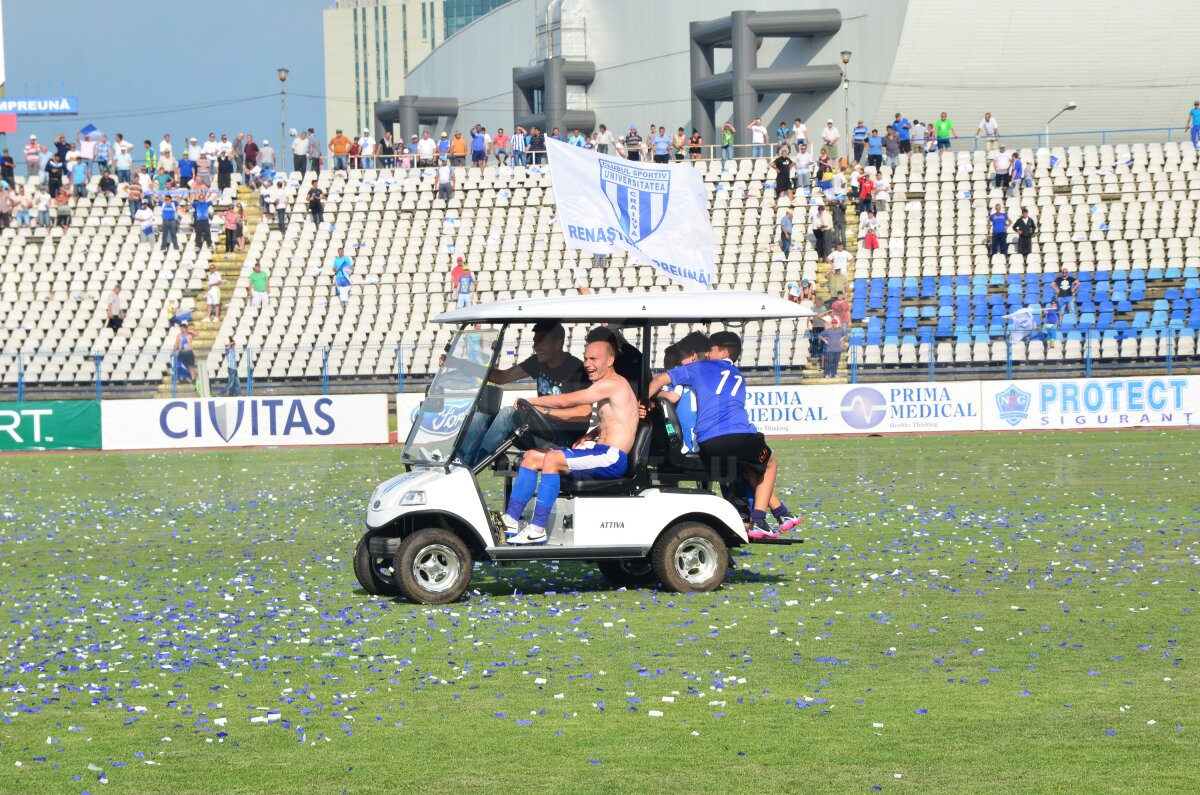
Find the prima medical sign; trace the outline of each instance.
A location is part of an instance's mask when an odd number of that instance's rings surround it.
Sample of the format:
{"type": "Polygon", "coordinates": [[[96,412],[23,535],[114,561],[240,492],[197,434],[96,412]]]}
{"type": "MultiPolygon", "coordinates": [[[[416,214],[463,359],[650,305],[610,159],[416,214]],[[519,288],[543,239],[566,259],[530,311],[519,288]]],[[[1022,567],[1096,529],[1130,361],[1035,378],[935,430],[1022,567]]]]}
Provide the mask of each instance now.
{"type": "Polygon", "coordinates": [[[0,99],[0,113],[5,113],[19,115],[78,115],[78,97],[5,97],[0,99]]]}

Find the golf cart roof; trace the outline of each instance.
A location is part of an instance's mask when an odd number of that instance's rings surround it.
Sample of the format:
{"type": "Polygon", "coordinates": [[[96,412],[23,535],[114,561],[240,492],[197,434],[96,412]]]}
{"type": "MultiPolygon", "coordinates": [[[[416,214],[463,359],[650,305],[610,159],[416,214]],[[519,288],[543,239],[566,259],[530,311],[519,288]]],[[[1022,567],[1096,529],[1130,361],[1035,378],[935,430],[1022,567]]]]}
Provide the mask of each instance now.
{"type": "Polygon", "coordinates": [[[682,291],[577,295],[518,299],[481,304],[446,312],[434,318],[433,322],[458,324],[481,323],[556,321],[565,322],[602,322],[631,321],[638,324],[646,322],[656,325],[679,322],[740,321],[813,316],[813,312],[781,297],[745,291],[682,291]]]}

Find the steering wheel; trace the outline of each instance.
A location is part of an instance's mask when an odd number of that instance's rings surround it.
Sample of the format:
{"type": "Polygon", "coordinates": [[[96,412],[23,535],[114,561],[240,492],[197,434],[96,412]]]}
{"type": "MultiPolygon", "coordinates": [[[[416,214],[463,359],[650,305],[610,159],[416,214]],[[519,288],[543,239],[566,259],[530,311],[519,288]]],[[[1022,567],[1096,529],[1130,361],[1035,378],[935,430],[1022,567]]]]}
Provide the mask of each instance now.
{"type": "Polygon", "coordinates": [[[557,435],[557,429],[544,413],[524,399],[517,399],[516,408],[519,425],[528,425],[529,434],[553,443],[557,435]]]}

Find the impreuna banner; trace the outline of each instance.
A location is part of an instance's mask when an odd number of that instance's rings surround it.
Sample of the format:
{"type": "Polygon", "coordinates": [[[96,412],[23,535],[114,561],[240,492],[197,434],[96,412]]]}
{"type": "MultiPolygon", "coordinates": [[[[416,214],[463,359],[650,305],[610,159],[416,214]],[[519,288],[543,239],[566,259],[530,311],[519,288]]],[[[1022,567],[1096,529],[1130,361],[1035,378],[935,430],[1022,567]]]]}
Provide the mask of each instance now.
{"type": "Polygon", "coordinates": [[[0,451],[39,450],[99,449],[101,445],[101,405],[99,401],[0,402],[0,451]]]}
{"type": "Polygon", "coordinates": [[[559,220],[567,247],[601,255],[627,251],[689,289],[710,289],[714,281],[716,240],[707,209],[707,193],[698,171],[688,164],[664,165],[631,161],[604,155],[547,138],[546,142],[559,220]]]}

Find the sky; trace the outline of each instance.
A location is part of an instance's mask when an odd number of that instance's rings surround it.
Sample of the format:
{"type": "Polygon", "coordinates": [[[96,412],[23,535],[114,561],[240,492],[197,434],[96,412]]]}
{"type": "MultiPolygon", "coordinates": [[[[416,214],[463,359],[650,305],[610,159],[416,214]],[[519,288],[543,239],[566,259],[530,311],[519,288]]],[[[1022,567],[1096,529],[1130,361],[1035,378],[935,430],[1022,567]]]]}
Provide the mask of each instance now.
{"type": "Polygon", "coordinates": [[[78,96],[80,113],[77,117],[18,117],[17,141],[36,133],[43,141],[61,132],[70,137],[89,122],[110,135],[120,131],[129,140],[194,137],[203,141],[209,131],[234,135],[241,130],[277,144],[280,128],[279,66],[288,68],[286,108],[287,127],[315,127],[325,141],[324,74],[322,9],[332,7],[333,0],[65,0],[53,4],[38,0],[3,0],[5,96],[78,96]]]}

